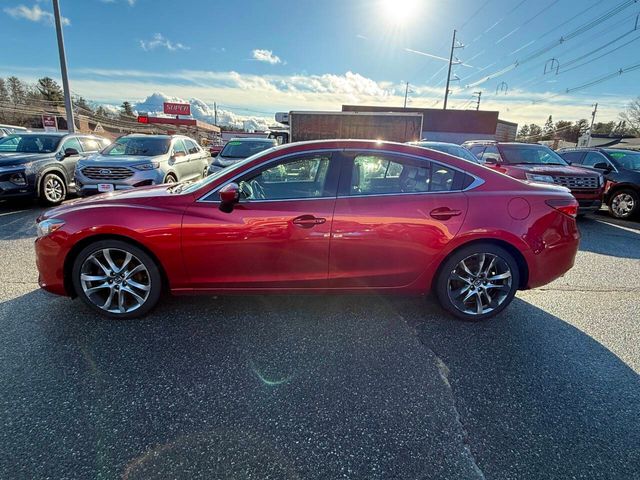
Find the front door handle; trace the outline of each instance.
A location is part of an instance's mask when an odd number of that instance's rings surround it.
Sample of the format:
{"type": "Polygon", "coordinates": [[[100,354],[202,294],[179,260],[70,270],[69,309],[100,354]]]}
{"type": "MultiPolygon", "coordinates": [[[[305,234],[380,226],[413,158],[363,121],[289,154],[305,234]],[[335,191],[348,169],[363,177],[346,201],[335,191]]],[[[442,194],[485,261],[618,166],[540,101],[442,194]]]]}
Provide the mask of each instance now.
{"type": "Polygon", "coordinates": [[[294,218],[292,222],[296,225],[302,228],[311,228],[316,225],[323,224],[326,222],[326,218],[322,218],[316,217],[312,215],[301,215],[301,216],[294,218]]]}
{"type": "Polygon", "coordinates": [[[430,212],[430,216],[435,219],[442,220],[447,220],[453,217],[458,216],[462,214],[462,210],[451,209],[447,207],[443,207],[434,209],[430,212]]]}

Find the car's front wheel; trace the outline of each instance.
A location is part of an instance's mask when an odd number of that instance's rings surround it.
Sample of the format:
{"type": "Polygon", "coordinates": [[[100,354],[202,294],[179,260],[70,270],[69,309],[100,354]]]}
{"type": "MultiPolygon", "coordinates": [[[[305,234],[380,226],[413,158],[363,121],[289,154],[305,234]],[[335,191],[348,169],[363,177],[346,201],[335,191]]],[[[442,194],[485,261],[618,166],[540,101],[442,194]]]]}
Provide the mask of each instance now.
{"type": "Polygon", "coordinates": [[[479,243],[464,247],[454,253],[445,260],[435,281],[435,290],[440,303],[443,307],[455,316],[463,320],[474,321],[482,320],[495,316],[510,304],[519,286],[519,270],[516,261],[508,251],[496,245],[479,243]]]}
{"type": "Polygon", "coordinates": [[[43,176],[40,185],[40,201],[45,205],[51,206],[60,204],[66,198],[67,190],[65,182],[61,176],[55,173],[48,173],[43,176]]]}
{"type": "Polygon", "coordinates": [[[608,207],[611,214],[613,217],[621,219],[627,219],[636,215],[639,209],[639,196],[635,191],[626,189],[616,192],[610,199],[608,207]]]}
{"type": "Polygon", "coordinates": [[[158,303],[162,289],[162,278],[158,267],[155,262],[145,251],[134,245],[118,240],[106,240],[93,243],[83,249],[76,258],[72,270],[72,280],[76,293],[88,306],[100,313],[114,319],[125,319],[143,316],[147,313],[158,303]]]}

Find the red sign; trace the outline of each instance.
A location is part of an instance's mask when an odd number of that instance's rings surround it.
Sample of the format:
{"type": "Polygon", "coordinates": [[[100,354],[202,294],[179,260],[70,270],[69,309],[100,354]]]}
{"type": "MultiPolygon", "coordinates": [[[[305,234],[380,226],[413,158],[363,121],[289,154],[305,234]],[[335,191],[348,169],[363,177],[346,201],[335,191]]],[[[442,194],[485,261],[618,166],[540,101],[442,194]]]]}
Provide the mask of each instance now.
{"type": "Polygon", "coordinates": [[[174,115],[191,115],[190,108],[190,104],[164,102],[164,113],[174,115]]]}
{"type": "Polygon", "coordinates": [[[55,115],[42,114],[42,121],[43,127],[45,131],[57,131],[57,120],[55,116],[55,115]]]}

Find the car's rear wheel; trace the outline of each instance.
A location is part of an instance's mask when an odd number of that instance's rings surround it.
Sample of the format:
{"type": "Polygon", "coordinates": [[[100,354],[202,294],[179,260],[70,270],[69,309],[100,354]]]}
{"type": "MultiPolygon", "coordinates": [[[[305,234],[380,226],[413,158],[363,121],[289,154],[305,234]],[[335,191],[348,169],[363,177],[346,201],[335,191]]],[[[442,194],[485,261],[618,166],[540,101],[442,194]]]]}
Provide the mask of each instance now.
{"type": "Polygon", "coordinates": [[[177,178],[172,174],[168,174],[165,178],[164,183],[166,184],[170,184],[177,183],[177,178]]]}
{"type": "Polygon", "coordinates": [[[617,191],[610,199],[608,207],[610,212],[613,217],[621,219],[627,219],[636,215],[639,210],[639,203],[640,203],[638,194],[635,191],[628,189],[617,191]]]}
{"type": "Polygon", "coordinates": [[[519,286],[519,271],[517,263],[511,254],[506,250],[496,245],[479,243],[464,247],[454,253],[445,260],[435,281],[435,290],[440,303],[443,307],[455,316],[463,320],[474,321],[482,320],[495,316],[510,304],[519,286]]]}
{"type": "Polygon", "coordinates": [[[55,173],[48,173],[43,176],[40,185],[40,191],[39,195],[41,203],[51,206],[60,204],[66,198],[67,188],[64,179],[59,175],[55,173]]]}
{"type": "Polygon", "coordinates": [[[100,313],[114,319],[125,319],[143,316],[151,310],[158,302],[162,291],[162,278],[158,267],[153,259],[144,251],[138,247],[123,241],[115,240],[105,240],[93,243],[82,250],[76,258],[72,270],[72,280],[76,293],[88,306],[100,313]]]}

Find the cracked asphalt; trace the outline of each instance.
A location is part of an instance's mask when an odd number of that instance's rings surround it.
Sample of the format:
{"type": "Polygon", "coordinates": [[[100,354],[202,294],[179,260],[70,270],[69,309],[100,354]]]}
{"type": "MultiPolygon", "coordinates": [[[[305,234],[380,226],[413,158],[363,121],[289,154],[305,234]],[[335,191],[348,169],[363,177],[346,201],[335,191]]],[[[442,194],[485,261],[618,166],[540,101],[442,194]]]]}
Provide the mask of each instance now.
{"type": "Polygon", "coordinates": [[[0,205],[0,479],[155,479],[159,478],[322,479],[625,479],[640,478],[640,285],[640,223],[614,221],[602,213],[579,220],[583,238],[575,268],[564,277],[541,289],[519,293],[511,306],[497,318],[480,324],[457,322],[442,312],[433,299],[389,298],[380,296],[167,298],[153,314],[141,321],[113,322],[99,318],[76,301],[48,296],[37,289],[33,249],[34,220],[41,210],[31,205],[0,205]]]}

